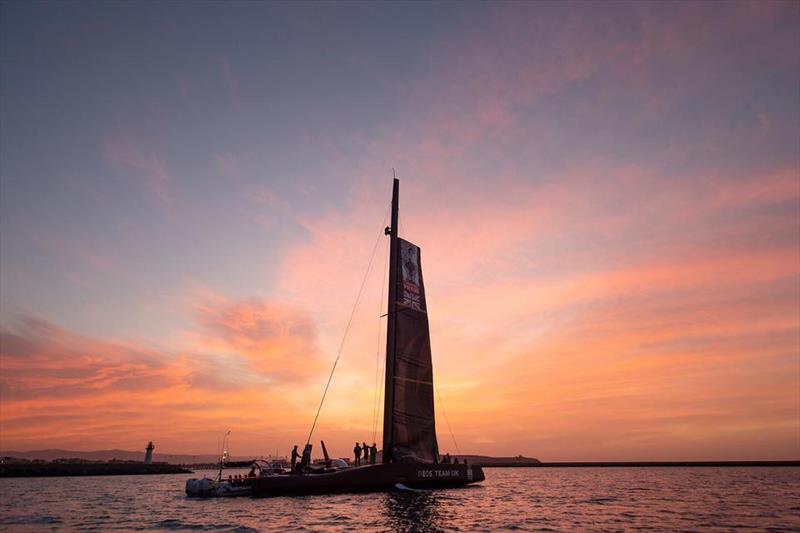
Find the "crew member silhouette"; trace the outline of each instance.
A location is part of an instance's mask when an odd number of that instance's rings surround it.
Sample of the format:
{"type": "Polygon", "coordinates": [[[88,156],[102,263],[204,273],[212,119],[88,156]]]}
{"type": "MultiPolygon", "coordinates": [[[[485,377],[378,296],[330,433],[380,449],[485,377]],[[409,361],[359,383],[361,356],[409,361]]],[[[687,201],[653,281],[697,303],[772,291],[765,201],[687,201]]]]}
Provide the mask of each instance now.
{"type": "Polygon", "coordinates": [[[300,456],[300,454],[298,451],[298,446],[296,445],[295,444],[291,452],[291,470],[294,472],[297,461],[300,456]]]}
{"type": "Polygon", "coordinates": [[[356,442],[355,445],[354,450],[355,462],[355,466],[360,466],[361,460],[362,449],[358,442],[356,442]]]}
{"type": "Polygon", "coordinates": [[[305,470],[309,468],[311,463],[311,459],[312,445],[310,444],[306,444],[302,455],[300,467],[301,470],[305,470]]]}
{"type": "Polygon", "coordinates": [[[376,443],[373,443],[373,444],[370,449],[370,464],[376,464],[377,456],[377,448],[376,443]]]}
{"type": "Polygon", "coordinates": [[[364,459],[363,463],[365,464],[369,464],[369,448],[365,442],[362,445],[363,459],[364,459]]]}

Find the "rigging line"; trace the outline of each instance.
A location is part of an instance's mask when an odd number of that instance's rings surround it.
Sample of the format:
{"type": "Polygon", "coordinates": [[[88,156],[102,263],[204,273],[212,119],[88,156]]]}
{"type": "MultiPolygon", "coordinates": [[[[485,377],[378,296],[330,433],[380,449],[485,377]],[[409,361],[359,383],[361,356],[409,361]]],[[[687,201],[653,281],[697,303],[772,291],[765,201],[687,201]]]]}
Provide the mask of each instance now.
{"type": "Polygon", "coordinates": [[[372,250],[370,258],[348,321],[330,374],[328,379],[317,411],[307,440],[306,445],[309,444],[325,399],[337,365],[342,353],[345,342],[357,307],[362,295],[380,239],[384,234],[384,228],[388,214],[390,209],[388,207],[372,250]]]}
{"type": "MultiPolygon", "coordinates": [[[[373,441],[376,442],[375,437],[376,439],[378,422],[383,412],[383,398],[384,388],[380,386],[378,397],[377,409],[373,434],[373,441]]],[[[380,383],[383,383],[385,379],[385,369],[386,371],[385,358],[381,367],[380,383]]]]}
{"type": "MultiPolygon", "coordinates": [[[[373,410],[371,423],[372,429],[372,436],[373,442],[376,442],[377,425],[378,415],[378,407],[379,395],[378,397],[379,384],[378,380],[381,373],[380,352],[377,350],[376,355],[375,382],[375,386],[373,396],[373,410]]],[[[378,337],[378,343],[380,343],[382,328],[379,320],[378,337]]]]}
{"type": "Polygon", "coordinates": [[[454,433],[453,433],[444,407],[444,403],[440,392],[434,381],[434,387],[439,398],[439,402],[450,434],[456,449],[457,454],[461,456],[461,453],[456,440],[454,433]]]}
{"type": "Polygon", "coordinates": [[[378,390],[379,384],[378,379],[380,371],[380,357],[382,312],[384,295],[386,284],[386,278],[388,262],[388,248],[384,253],[384,261],[383,276],[381,286],[381,291],[378,309],[378,328],[376,347],[376,361],[375,384],[373,399],[374,404],[373,409],[372,425],[373,431],[372,430],[373,443],[376,439],[378,406],[378,390]]]}

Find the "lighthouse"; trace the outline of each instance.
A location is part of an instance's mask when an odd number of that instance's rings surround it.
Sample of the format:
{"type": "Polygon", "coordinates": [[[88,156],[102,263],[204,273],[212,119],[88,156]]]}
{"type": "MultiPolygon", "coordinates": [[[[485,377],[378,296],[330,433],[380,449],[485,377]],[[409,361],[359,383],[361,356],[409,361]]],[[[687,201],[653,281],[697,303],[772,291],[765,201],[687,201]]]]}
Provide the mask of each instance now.
{"type": "Polygon", "coordinates": [[[145,464],[152,464],[152,458],[154,447],[154,446],[151,440],[146,447],[145,461],[145,464]]]}

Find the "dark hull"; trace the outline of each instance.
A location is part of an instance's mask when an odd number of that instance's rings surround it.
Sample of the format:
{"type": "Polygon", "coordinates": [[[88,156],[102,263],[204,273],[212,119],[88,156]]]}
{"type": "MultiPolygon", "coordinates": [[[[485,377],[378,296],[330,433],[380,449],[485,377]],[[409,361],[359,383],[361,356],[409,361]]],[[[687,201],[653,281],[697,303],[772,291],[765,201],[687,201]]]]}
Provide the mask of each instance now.
{"type": "Polygon", "coordinates": [[[481,466],[458,464],[426,464],[393,463],[372,465],[320,473],[275,475],[253,479],[253,496],[275,496],[305,494],[322,494],[377,491],[389,489],[401,484],[411,488],[439,488],[463,486],[485,480],[481,466]]]}

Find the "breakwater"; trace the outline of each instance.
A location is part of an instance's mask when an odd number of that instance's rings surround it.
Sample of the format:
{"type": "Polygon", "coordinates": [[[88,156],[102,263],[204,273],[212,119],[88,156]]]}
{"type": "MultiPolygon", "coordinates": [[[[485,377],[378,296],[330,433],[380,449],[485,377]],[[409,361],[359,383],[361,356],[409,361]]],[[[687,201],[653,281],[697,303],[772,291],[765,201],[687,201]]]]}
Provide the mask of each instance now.
{"type": "Polygon", "coordinates": [[[112,462],[73,463],[59,462],[28,462],[24,463],[10,463],[0,464],[0,477],[43,477],[66,476],[98,476],[121,475],[146,475],[192,473],[192,471],[180,466],[163,463],[146,464],[142,463],[112,462]]]}
{"type": "Polygon", "coordinates": [[[544,468],[565,468],[610,467],[631,467],[635,468],[644,467],[800,467],[800,460],[734,461],[575,461],[545,462],[523,456],[507,457],[499,457],[468,455],[459,456],[461,462],[466,458],[470,464],[478,465],[484,467],[521,467],[544,468]]]}

